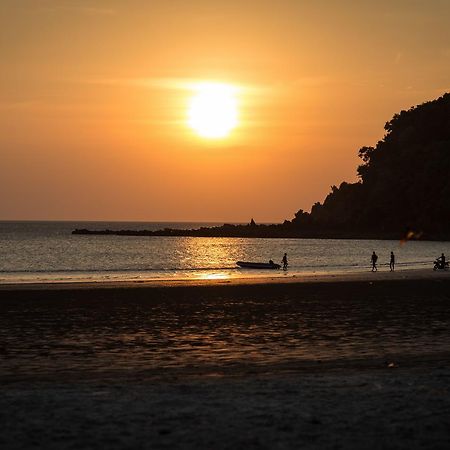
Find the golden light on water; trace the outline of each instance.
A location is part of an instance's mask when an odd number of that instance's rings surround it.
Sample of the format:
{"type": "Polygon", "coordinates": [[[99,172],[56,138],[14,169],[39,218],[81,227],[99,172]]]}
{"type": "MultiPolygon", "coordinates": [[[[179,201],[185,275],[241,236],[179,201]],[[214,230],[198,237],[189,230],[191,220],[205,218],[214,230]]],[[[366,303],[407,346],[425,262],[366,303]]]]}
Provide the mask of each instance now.
{"type": "Polygon", "coordinates": [[[209,280],[226,280],[231,278],[230,274],[222,272],[218,273],[210,273],[199,276],[200,279],[209,280]]]}
{"type": "Polygon", "coordinates": [[[202,83],[195,86],[195,95],[191,98],[188,111],[188,125],[200,136],[205,138],[216,139],[223,138],[229,135],[232,130],[238,125],[238,104],[236,94],[237,89],[231,85],[220,83],[202,83]]]}

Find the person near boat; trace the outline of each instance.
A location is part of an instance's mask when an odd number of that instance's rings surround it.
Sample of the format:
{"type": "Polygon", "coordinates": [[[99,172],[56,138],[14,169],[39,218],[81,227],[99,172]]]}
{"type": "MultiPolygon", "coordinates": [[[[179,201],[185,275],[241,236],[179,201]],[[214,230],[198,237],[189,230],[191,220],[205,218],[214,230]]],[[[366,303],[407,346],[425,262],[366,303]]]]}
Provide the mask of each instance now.
{"type": "Polygon", "coordinates": [[[285,270],[287,269],[288,265],[287,253],[284,253],[284,255],[281,262],[282,262],[283,268],[285,270]]]}

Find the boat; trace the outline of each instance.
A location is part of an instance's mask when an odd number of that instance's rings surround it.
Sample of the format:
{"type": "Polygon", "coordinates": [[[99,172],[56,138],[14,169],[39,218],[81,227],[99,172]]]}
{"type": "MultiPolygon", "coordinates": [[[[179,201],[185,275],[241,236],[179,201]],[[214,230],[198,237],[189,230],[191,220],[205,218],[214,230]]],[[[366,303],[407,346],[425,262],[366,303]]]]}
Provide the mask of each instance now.
{"type": "Polygon", "coordinates": [[[262,269],[279,269],[282,267],[278,264],[276,264],[272,262],[268,263],[257,262],[253,262],[237,261],[237,265],[243,268],[262,269]]]}

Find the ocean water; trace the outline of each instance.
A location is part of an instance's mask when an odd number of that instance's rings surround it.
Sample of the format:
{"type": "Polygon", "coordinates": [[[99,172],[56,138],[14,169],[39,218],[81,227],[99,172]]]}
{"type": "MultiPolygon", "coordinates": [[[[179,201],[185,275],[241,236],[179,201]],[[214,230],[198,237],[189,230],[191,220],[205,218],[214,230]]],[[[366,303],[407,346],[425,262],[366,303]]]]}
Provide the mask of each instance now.
{"type": "Polygon", "coordinates": [[[77,228],[100,229],[128,229],[193,228],[216,225],[212,223],[76,222],[19,222],[5,221],[0,223],[0,283],[61,282],[73,281],[219,279],[266,276],[266,275],[284,277],[312,273],[321,274],[369,271],[371,253],[375,250],[379,257],[379,270],[388,270],[390,250],[396,254],[396,270],[426,267],[432,268],[432,261],[443,252],[450,256],[450,242],[408,242],[402,245],[399,241],[370,240],[296,239],[216,238],[174,237],[94,236],[71,235],[71,231],[77,228]],[[288,255],[289,267],[287,271],[271,271],[242,269],[235,266],[238,260],[267,262],[270,258],[279,263],[285,251],[288,255]]]}

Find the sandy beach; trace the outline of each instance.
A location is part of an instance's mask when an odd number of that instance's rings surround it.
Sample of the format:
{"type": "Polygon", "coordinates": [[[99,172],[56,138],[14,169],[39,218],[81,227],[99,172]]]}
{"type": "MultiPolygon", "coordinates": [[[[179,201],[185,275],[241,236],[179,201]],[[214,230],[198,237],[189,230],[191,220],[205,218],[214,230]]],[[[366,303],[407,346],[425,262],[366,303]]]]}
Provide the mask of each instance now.
{"type": "Polygon", "coordinates": [[[136,283],[87,283],[39,285],[3,285],[0,289],[0,414],[3,431],[0,444],[4,448],[298,448],[447,448],[450,442],[448,423],[450,416],[450,274],[421,270],[340,275],[317,275],[304,278],[184,281],[136,283]]]}

